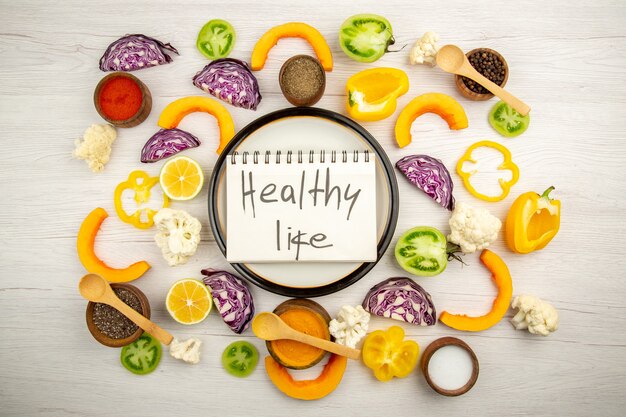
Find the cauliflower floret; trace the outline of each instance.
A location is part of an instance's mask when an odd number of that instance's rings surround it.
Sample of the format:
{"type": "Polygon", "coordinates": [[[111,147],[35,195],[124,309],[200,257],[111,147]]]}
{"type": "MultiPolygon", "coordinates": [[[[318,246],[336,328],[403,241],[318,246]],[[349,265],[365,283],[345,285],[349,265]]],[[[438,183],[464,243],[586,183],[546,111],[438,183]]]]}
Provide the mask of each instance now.
{"type": "Polygon", "coordinates": [[[366,335],[369,326],[370,314],[360,306],[353,307],[345,304],[340,310],[336,319],[331,320],[329,324],[329,331],[331,335],[335,337],[336,343],[345,345],[354,348],[359,341],[366,335]]]}
{"type": "Polygon", "coordinates": [[[186,263],[189,257],[194,255],[200,240],[201,223],[196,219],[183,210],[175,210],[167,208],[162,208],[154,217],[154,221],[158,231],[155,237],[155,241],[162,251],[163,256],[170,266],[173,266],[186,263]]]}
{"type": "Polygon", "coordinates": [[[468,204],[462,202],[458,202],[449,220],[451,232],[448,236],[449,241],[460,246],[463,253],[470,253],[487,248],[492,243],[496,240],[502,225],[501,221],[484,208],[474,208],[468,204]]]}
{"type": "Polygon", "coordinates": [[[512,304],[512,308],[519,310],[515,316],[510,321],[517,330],[527,329],[531,333],[546,336],[558,329],[559,321],[559,316],[557,310],[549,303],[535,296],[529,295],[521,295],[514,298],[512,304]]]}
{"type": "Polygon", "coordinates": [[[415,43],[410,52],[409,56],[411,64],[429,64],[434,67],[436,63],[436,56],[438,49],[437,42],[439,41],[439,37],[435,32],[428,31],[419,39],[415,43]]]}
{"type": "Polygon", "coordinates": [[[115,128],[111,125],[107,124],[94,124],[85,130],[82,140],[78,139],[75,143],[76,147],[72,155],[76,158],[86,160],[90,169],[94,172],[102,172],[105,164],[110,160],[111,146],[116,139],[117,135],[115,128]]]}

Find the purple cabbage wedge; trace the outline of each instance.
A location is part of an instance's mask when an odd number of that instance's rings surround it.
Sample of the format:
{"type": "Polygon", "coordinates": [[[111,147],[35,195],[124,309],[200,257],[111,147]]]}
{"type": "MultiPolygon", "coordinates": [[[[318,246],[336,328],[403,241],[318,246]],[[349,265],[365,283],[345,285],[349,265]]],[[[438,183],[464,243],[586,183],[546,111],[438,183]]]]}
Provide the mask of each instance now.
{"type": "Polygon", "coordinates": [[[211,292],[213,301],[220,313],[224,321],[231,329],[235,333],[240,334],[248,328],[255,312],[254,304],[252,296],[247,286],[239,278],[228,272],[220,270],[205,269],[200,272],[206,276],[203,278],[204,284],[208,286],[211,292]]]}
{"type": "Polygon", "coordinates": [[[381,282],[370,289],[362,304],[363,308],[372,314],[382,317],[394,319],[423,326],[430,326],[436,324],[436,313],[435,308],[429,293],[411,279],[404,277],[398,277],[396,278],[390,278],[381,282]]]}
{"type": "Polygon", "coordinates": [[[134,34],[132,35],[127,35],[110,44],[100,60],[100,70],[105,71],[133,71],[160,65],[172,62],[172,57],[166,54],[166,50],[178,54],[177,50],[169,44],[165,44],[158,40],[141,34],[134,34]]]}
{"type": "Polygon", "coordinates": [[[152,163],[169,157],[187,149],[200,146],[200,141],[192,134],[177,128],[172,129],[161,129],[148,140],[142,149],[141,154],[141,162],[146,163],[152,163]]]}
{"type": "Polygon", "coordinates": [[[443,207],[451,211],[454,210],[455,200],[453,196],[453,183],[449,172],[440,160],[434,158],[427,155],[411,155],[401,159],[396,163],[396,167],[404,174],[409,181],[425,193],[431,198],[443,207]]]}
{"type": "Polygon", "coordinates": [[[194,85],[204,91],[236,107],[247,109],[256,110],[262,98],[259,89],[257,80],[250,69],[247,63],[233,58],[224,58],[215,60],[210,63],[194,76],[193,81],[194,85]]]}

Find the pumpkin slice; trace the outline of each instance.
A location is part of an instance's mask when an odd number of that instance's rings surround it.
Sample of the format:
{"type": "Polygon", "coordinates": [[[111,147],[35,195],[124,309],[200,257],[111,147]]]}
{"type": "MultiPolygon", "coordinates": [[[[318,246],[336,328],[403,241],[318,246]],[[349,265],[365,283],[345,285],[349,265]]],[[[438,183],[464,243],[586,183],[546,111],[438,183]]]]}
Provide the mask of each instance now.
{"type": "Polygon", "coordinates": [[[322,398],[326,396],[335,390],[341,381],[347,365],[347,357],[332,354],[321,374],[315,380],[294,380],[286,368],[277,362],[270,356],[265,357],[265,365],[266,371],[271,381],[280,391],[293,398],[303,400],[314,400],[322,398]]]}
{"type": "Polygon", "coordinates": [[[479,257],[481,261],[487,268],[492,273],[492,277],[498,289],[498,294],[493,303],[491,311],[485,315],[476,317],[472,317],[460,314],[451,314],[446,311],[442,312],[439,318],[441,322],[450,327],[458,330],[475,332],[485,330],[497,324],[505,315],[510,305],[513,291],[511,276],[507,266],[499,256],[485,248],[479,257]]]}
{"type": "MultiPolygon", "coordinates": [[[[330,334],[328,326],[331,319],[327,311],[320,305],[312,300],[304,299],[294,299],[283,302],[272,311],[279,316],[287,325],[298,331],[330,341],[330,334]]],[[[296,341],[284,339],[285,340],[266,341],[267,349],[274,360],[283,366],[292,369],[307,369],[320,362],[325,355],[324,350],[296,341]]]]}
{"type": "Polygon", "coordinates": [[[198,96],[188,96],[171,102],[162,112],[158,121],[158,125],[165,129],[170,129],[177,128],[182,119],[189,114],[196,112],[205,112],[214,116],[217,120],[220,131],[220,141],[216,152],[219,154],[225,147],[235,134],[235,130],[234,123],[230,114],[226,108],[216,100],[208,97],[198,96]]]}
{"type": "Polygon", "coordinates": [[[321,64],[325,71],[332,71],[333,67],[333,60],[331,51],[323,35],[315,28],[305,23],[295,22],[291,22],[271,28],[258,40],[253,50],[251,61],[251,67],[253,71],[261,70],[264,66],[269,52],[277,43],[281,38],[290,37],[295,37],[302,38],[309,42],[313,48],[321,64]]]}
{"type": "Polygon", "coordinates": [[[426,113],[435,113],[445,120],[451,130],[460,130],[468,127],[468,121],[467,116],[462,106],[453,98],[445,94],[439,93],[426,93],[417,97],[407,104],[398,117],[395,127],[395,134],[397,143],[401,148],[406,146],[411,143],[411,126],[416,118],[426,113]]]}
{"type": "Polygon", "coordinates": [[[77,250],[80,261],[88,272],[100,275],[110,282],[127,282],[132,281],[142,276],[151,266],[145,261],[140,261],[122,269],[111,268],[99,258],[95,253],[94,246],[96,237],[102,223],[108,217],[108,213],[102,208],[96,208],[87,216],[81,225],[77,238],[77,250]]]}

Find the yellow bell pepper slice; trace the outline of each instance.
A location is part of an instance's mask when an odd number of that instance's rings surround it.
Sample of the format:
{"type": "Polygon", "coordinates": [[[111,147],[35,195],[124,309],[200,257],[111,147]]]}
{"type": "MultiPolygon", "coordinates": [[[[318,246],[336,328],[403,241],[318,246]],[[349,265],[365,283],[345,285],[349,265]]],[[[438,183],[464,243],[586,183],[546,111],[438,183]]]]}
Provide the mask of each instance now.
{"type": "Polygon", "coordinates": [[[385,382],[390,380],[394,377],[403,378],[409,375],[416,365],[419,353],[419,346],[415,341],[409,340],[404,340],[405,332],[400,326],[393,326],[385,331],[379,330],[372,332],[366,338],[362,350],[362,354],[363,360],[366,366],[374,371],[375,377],[379,380],[385,382]]]}
{"type": "Polygon", "coordinates": [[[467,190],[474,196],[485,201],[492,202],[500,201],[507,197],[512,186],[516,184],[519,178],[519,168],[512,160],[511,152],[505,147],[498,143],[490,141],[481,141],[471,145],[457,163],[456,168],[457,173],[461,178],[467,190]],[[471,162],[476,163],[477,161],[472,158],[472,152],[481,147],[487,147],[495,149],[503,154],[504,160],[500,166],[499,164],[498,170],[510,170],[512,174],[512,178],[506,181],[500,177],[499,183],[502,190],[502,194],[495,196],[489,196],[478,192],[470,182],[470,177],[478,172],[476,169],[468,172],[462,170],[464,162],[471,162]]]}
{"type": "Polygon", "coordinates": [[[524,254],[543,249],[558,233],[560,227],[561,201],[550,199],[549,194],[555,189],[552,185],[541,195],[534,192],[528,192],[521,195],[514,201],[507,215],[505,226],[505,239],[508,247],[514,252],[524,254]]]}
{"type": "MultiPolygon", "coordinates": [[[[153,217],[159,211],[148,207],[141,207],[141,205],[148,203],[150,199],[150,189],[159,183],[159,177],[150,177],[145,171],[137,170],[130,173],[127,180],[118,184],[114,193],[114,203],[117,215],[123,222],[128,223],[140,229],[149,229],[154,223],[153,217]],[[128,189],[135,190],[134,201],[138,204],[138,209],[131,214],[127,213],[123,208],[122,193],[128,189]],[[141,217],[145,212],[145,220],[141,217]]],[[[170,199],[163,193],[163,203],[162,208],[168,207],[170,199]]]]}
{"type": "Polygon", "coordinates": [[[407,92],[409,88],[409,81],[408,77],[404,71],[394,68],[380,67],[382,68],[374,68],[362,71],[355,74],[349,78],[346,84],[347,101],[346,102],[346,109],[348,113],[353,119],[365,121],[375,121],[385,119],[395,112],[397,105],[397,98],[407,92]]]}

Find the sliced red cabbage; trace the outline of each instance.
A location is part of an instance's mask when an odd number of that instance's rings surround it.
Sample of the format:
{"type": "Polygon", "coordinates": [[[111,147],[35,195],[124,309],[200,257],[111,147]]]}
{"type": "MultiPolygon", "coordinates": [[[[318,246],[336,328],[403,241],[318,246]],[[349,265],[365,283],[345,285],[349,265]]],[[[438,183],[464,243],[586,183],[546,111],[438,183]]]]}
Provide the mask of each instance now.
{"type": "Polygon", "coordinates": [[[381,282],[370,289],[362,304],[365,310],[377,316],[394,319],[423,326],[430,326],[436,324],[436,313],[435,308],[429,293],[411,279],[404,277],[399,277],[395,278],[390,278],[381,282]]]}
{"type": "Polygon", "coordinates": [[[146,163],[152,163],[169,157],[187,149],[200,146],[200,141],[192,134],[177,128],[172,129],[161,129],[148,140],[142,149],[141,154],[141,162],[146,163]]]}
{"type": "Polygon", "coordinates": [[[240,108],[255,110],[262,99],[256,77],[254,76],[247,63],[233,58],[225,58],[215,60],[210,63],[194,76],[193,80],[193,84],[197,87],[221,100],[240,108]]]}
{"type": "Polygon", "coordinates": [[[179,54],[177,50],[169,44],[165,44],[158,40],[141,34],[134,34],[132,35],[127,35],[110,44],[100,60],[100,70],[105,71],[133,71],[169,63],[172,61],[172,57],[166,54],[166,50],[174,53],[179,54]]]}
{"type": "Polygon", "coordinates": [[[231,329],[235,333],[240,334],[248,328],[255,312],[255,310],[252,296],[247,286],[239,278],[228,272],[220,270],[205,269],[200,272],[206,276],[203,278],[204,284],[208,286],[211,292],[214,304],[218,309],[224,321],[231,329]]]}
{"type": "Polygon", "coordinates": [[[396,163],[396,167],[405,175],[407,179],[431,198],[443,207],[451,211],[454,210],[455,200],[453,196],[453,183],[449,172],[441,161],[427,155],[411,155],[401,159],[396,163]]]}

